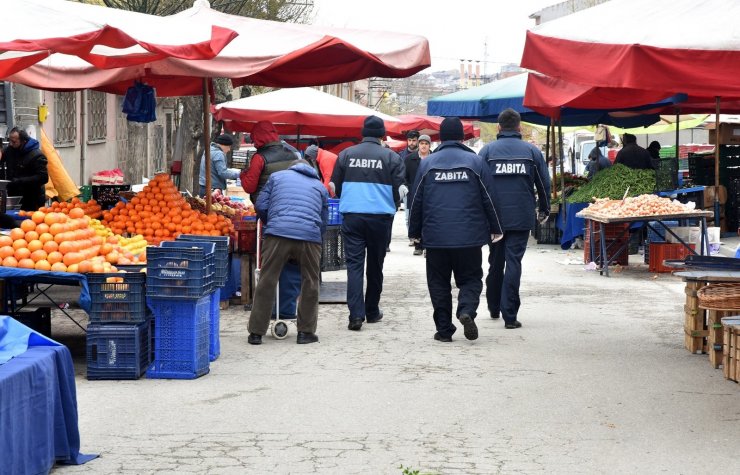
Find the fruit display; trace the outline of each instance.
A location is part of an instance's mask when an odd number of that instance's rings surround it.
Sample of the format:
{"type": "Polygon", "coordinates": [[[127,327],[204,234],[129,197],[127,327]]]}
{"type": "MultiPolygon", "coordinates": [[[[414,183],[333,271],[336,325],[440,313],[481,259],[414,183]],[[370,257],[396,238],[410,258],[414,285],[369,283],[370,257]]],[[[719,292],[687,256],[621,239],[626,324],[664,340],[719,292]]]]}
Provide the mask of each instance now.
{"type": "MultiPolygon", "coordinates": [[[[238,214],[245,215],[254,215],[254,209],[252,205],[247,205],[241,202],[242,201],[232,200],[230,196],[225,195],[217,188],[212,194],[212,202],[214,209],[219,210],[220,207],[227,215],[234,216],[238,214]],[[218,204],[219,208],[216,207],[218,204]]],[[[202,203],[205,203],[204,199],[202,203]]]]}
{"type": "MultiPolygon", "coordinates": [[[[213,211],[230,219],[239,218],[243,216],[255,216],[256,214],[252,205],[246,205],[240,202],[223,200],[220,202],[215,202],[215,198],[211,206],[213,211]]],[[[188,202],[191,204],[192,208],[200,212],[205,213],[206,205],[206,201],[200,197],[188,198],[188,202]]]]}
{"type": "Polygon", "coordinates": [[[655,171],[650,169],[644,170],[629,168],[619,163],[599,172],[591,181],[579,187],[567,197],[566,202],[571,203],[589,203],[595,198],[602,198],[621,199],[626,191],[629,187],[629,196],[653,193],[656,186],[655,171]]]}
{"type": "Polygon", "coordinates": [[[684,204],[677,201],[650,194],[645,194],[635,197],[628,197],[623,200],[613,200],[606,198],[598,199],[582,211],[584,216],[593,215],[610,218],[650,216],[654,216],[678,214],[684,214],[694,211],[693,206],[684,204]]]}
{"type": "Polygon", "coordinates": [[[82,208],[70,208],[67,213],[38,211],[31,213],[30,218],[21,222],[20,227],[10,230],[9,234],[0,236],[0,257],[2,266],[61,272],[117,272],[115,265],[147,262],[145,253],[135,255],[127,249],[122,248],[117,237],[113,236],[106,238],[97,234],[95,229],[90,226],[92,219],[86,215],[82,208]]]}
{"type": "MultiPolygon", "coordinates": [[[[48,207],[39,208],[39,211],[46,213],[55,212],[63,213],[68,215],[71,210],[75,208],[79,208],[83,210],[84,214],[92,218],[100,218],[102,215],[102,208],[96,200],[92,199],[86,202],[81,201],[76,197],[68,202],[54,202],[48,207]]],[[[30,217],[33,212],[25,212],[20,216],[26,216],[30,217]]]]}
{"type": "MultiPolygon", "coordinates": [[[[129,252],[135,256],[145,253],[147,244],[148,244],[143,235],[137,234],[130,237],[124,237],[114,233],[97,219],[91,219],[90,225],[95,231],[96,235],[103,237],[108,242],[112,242],[114,238],[116,244],[122,249],[129,252]]],[[[119,264],[131,264],[132,262],[119,262],[119,264]]]]}
{"type": "Polygon", "coordinates": [[[129,235],[141,234],[149,244],[157,245],[163,241],[173,240],[180,234],[193,234],[217,236],[230,234],[233,230],[233,225],[230,219],[214,212],[208,214],[194,209],[179,192],[167,174],[158,174],[150,182],[127,203],[119,202],[111,209],[104,212],[102,221],[114,234],[129,235]]]}

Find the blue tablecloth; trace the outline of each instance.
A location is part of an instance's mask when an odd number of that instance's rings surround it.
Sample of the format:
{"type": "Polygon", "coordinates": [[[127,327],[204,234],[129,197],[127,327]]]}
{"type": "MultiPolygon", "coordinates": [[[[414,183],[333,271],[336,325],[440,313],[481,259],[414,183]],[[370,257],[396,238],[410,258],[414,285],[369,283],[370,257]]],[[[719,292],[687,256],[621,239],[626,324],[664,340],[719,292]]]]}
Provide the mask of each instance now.
{"type": "Polygon", "coordinates": [[[20,282],[64,285],[79,285],[81,288],[79,303],[80,307],[88,313],[91,308],[91,301],[87,279],[85,274],[78,273],[58,272],[42,271],[26,269],[6,267],[0,266],[0,278],[8,281],[12,283],[22,283],[20,282]]]}
{"type": "Polygon", "coordinates": [[[561,206],[556,225],[562,231],[561,244],[561,249],[569,249],[577,237],[584,235],[585,224],[585,220],[576,216],[576,214],[587,207],[589,203],[565,203],[565,213],[563,213],[563,206],[561,206]]]}
{"type": "Polygon", "coordinates": [[[74,369],[70,353],[67,348],[34,332],[16,321],[5,316],[0,316],[0,348],[7,359],[9,353],[17,353],[9,361],[0,364],[0,475],[32,474],[47,473],[55,463],[72,464],[82,464],[97,456],[79,454],[80,439],[79,434],[74,369]],[[25,343],[26,349],[20,353],[25,343]]]}

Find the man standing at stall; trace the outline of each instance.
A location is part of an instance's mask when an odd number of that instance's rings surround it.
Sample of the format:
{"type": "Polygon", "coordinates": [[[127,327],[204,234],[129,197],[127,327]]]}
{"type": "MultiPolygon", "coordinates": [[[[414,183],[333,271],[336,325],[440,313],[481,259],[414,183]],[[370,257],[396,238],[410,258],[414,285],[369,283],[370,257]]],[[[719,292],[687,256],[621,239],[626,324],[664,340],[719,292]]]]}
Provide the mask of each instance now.
{"type": "Polygon", "coordinates": [[[651,155],[647,150],[639,146],[635,135],[627,133],[622,135],[622,140],[623,148],[616,154],[615,164],[622,164],[630,168],[637,169],[654,169],[651,155]]]}
{"type": "Polygon", "coordinates": [[[409,237],[415,240],[422,239],[427,250],[426,267],[428,289],[434,310],[433,316],[436,328],[434,339],[443,342],[451,342],[456,328],[452,322],[452,300],[450,279],[453,274],[459,291],[456,315],[463,327],[465,337],[469,340],[477,339],[478,331],[475,321],[482,288],[482,246],[491,241],[496,242],[502,238],[501,226],[492,200],[493,184],[487,164],[470,149],[461,143],[464,138],[463,126],[459,118],[444,118],[440,128],[440,145],[430,157],[421,162],[409,199],[411,208],[409,237]]]}
{"type": "MultiPolygon", "coordinates": [[[[210,145],[211,159],[210,163],[211,183],[211,190],[218,189],[225,191],[227,186],[226,179],[235,180],[239,175],[239,170],[227,168],[226,155],[230,150],[233,144],[233,140],[231,136],[227,134],[220,134],[210,145]]],[[[199,177],[200,195],[205,196],[206,192],[205,187],[206,183],[205,160],[205,151],[201,159],[199,177]]]]}
{"type": "Polygon", "coordinates": [[[403,164],[398,154],[381,144],[381,140],[386,134],[383,120],[376,116],[367,116],[362,129],[363,142],[344,150],[339,154],[331,180],[335,193],[340,199],[339,210],[343,217],[341,231],[344,242],[348,281],[347,286],[347,297],[349,312],[349,330],[359,331],[364,321],[375,323],[384,317],[379,305],[383,282],[383,267],[393,215],[396,211],[396,205],[405,193],[403,164]],[[363,297],[365,262],[367,253],[367,288],[363,297]]]}
{"type": "Polygon", "coordinates": [[[544,158],[537,147],[522,140],[520,129],[521,115],[512,109],[507,109],[499,114],[497,140],[484,146],[479,155],[488,162],[494,185],[494,203],[501,217],[504,236],[502,240],[489,246],[489,270],[486,280],[486,297],[491,317],[495,319],[503,316],[506,329],[515,329],[523,326],[517,317],[521,301],[519,291],[522,270],[521,263],[531,231],[537,218],[540,222],[546,221],[549,215],[550,180],[544,158]],[[535,201],[535,188],[538,197],[535,201]]]}
{"type": "Polygon", "coordinates": [[[1,159],[6,170],[6,179],[10,181],[7,188],[8,196],[22,196],[21,209],[27,211],[36,211],[46,203],[45,186],[49,179],[46,158],[41,151],[39,142],[28,135],[26,131],[16,127],[10,130],[9,139],[9,145],[3,150],[1,159]]]}

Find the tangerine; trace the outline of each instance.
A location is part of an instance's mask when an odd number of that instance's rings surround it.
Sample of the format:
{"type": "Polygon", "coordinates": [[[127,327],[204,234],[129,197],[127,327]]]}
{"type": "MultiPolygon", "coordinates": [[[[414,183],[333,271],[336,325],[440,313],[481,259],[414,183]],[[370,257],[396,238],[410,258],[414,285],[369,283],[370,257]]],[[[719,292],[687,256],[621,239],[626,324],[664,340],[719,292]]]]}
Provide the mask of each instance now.
{"type": "Polygon", "coordinates": [[[45,214],[44,212],[40,211],[36,211],[31,215],[31,220],[37,225],[44,222],[45,214]]]}
{"type": "Polygon", "coordinates": [[[31,219],[27,219],[23,221],[22,221],[20,225],[20,228],[25,232],[33,231],[36,227],[36,223],[31,219]]]}
{"type": "Polygon", "coordinates": [[[29,241],[27,247],[29,251],[34,252],[38,250],[42,250],[43,248],[44,243],[43,243],[39,240],[31,240],[33,241],[29,241]]]}
{"type": "Polygon", "coordinates": [[[31,252],[28,248],[24,247],[23,247],[13,251],[15,252],[12,254],[15,258],[19,260],[23,259],[30,258],[31,254],[31,252]]]}
{"type": "Polygon", "coordinates": [[[80,218],[84,218],[85,214],[84,210],[80,208],[74,208],[69,211],[69,214],[70,218],[76,218],[74,219],[80,218]]]}
{"type": "Polygon", "coordinates": [[[46,259],[49,263],[53,265],[55,263],[64,261],[63,260],[63,255],[59,252],[57,251],[53,251],[49,253],[46,259]]]}
{"type": "Polygon", "coordinates": [[[34,267],[36,270],[49,271],[50,271],[52,266],[51,265],[47,260],[42,259],[36,262],[34,267]]]}
{"type": "Polygon", "coordinates": [[[12,246],[13,242],[13,239],[8,236],[2,235],[0,235],[0,247],[8,246],[12,246]]]}
{"type": "Polygon", "coordinates": [[[17,267],[18,263],[17,259],[12,256],[8,256],[4,258],[2,262],[2,266],[9,267],[17,267]]]}
{"type": "Polygon", "coordinates": [[[14,241],[12,247],[17,250],[18,249],[22,248],[26,248],[28,243],[24,240],[26,239],[18,239],[14,241]]]}
{"type": "Polygon", "coordinates": [[[65,265],[61,262],[57,262],[52,264],[51,263],[51,268],[50,270],[54,272],[67,272],[67,266],[65,265]]]}
{"type": "Polygon", "coordinates": [[[30,257],[35,263],[40,261],[41,260],[46,260],[48,256],[46,252],[42,249],[40,249],[32,252],[30,257]]]}
{"type": "Polygon", "coordinates": [[[24,231],[20,228],[15,228],[11,230],[9,235],[12,240],[15,241],[20,239],[24,239],[25,235],[25,231],[24,231]]]}
{"type": "Polygon", "coordinates": [[[30,269],[34,269],[35,267],[35,262],[29,258],[25,258],[27,259],[22,259],[18,261],[17,267],[22,268],[30,269]]]}

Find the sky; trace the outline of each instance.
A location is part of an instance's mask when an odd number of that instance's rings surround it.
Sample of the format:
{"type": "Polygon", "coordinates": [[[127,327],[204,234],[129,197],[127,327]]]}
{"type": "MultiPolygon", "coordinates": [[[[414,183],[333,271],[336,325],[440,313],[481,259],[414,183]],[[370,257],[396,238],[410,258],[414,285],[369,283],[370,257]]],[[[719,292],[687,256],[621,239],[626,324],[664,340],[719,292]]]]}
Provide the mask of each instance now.
{"type": "Polygon", "coordinates": [[[481,73],[492,74],[498,71],[502,64],[511,63],[519,64],[522,54],[526,30],[534,25],[534,20],[528,16],[545,7],[558,3],[562,0],[516,0],[512,1],[490,0],[375,0],[363,2],[346,0],[314,0],[313,23],[317,25],[411,33],[425,36],[429,41],[433,66],[423,72],[454,69],[459,70],[460,59],[481,61],[481,73]],[[486,45],[488,52],[487,70],[483,71],[486,45]]]}

